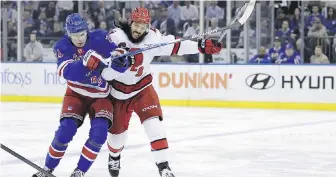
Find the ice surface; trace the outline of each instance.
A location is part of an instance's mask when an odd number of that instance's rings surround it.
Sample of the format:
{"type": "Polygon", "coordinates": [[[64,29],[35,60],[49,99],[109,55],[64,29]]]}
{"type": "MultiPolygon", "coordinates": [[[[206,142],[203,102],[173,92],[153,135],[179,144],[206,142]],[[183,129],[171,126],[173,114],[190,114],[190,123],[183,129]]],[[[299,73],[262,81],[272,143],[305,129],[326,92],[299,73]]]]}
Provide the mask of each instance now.
{"type": "MultiPolygon", "coordinates": [[[[290,177],[336,177],[336,112],[310,111],[291,111],[251,109],[197,108],[165,107],[163,109],[165,126],[170,148],[171,167],[177,177],[290,177]]],[[[39,165],[42,165],[50,143],[58,124],[61,104],[54,104],[1,103],[1,130],[0,134],[1,142],[39,165]]],[[[130,126],[128,142],[122,156],[122,167],[120,177],[159,177],[157,169],[154,164],[148,140],[137,116],[134,113],[130,126]]],[[[55,172],[55,176],[64,177],[69,176],[75,167],[78,160],[82,146],[88,136],[90,122],[86,121],[70,144],[68,150],[55,172]]],[[[0,156],[1,162],[0,177],[16,177],[31,176],[35,170],[2,150],[0,156]]],[[[109,177],[107,169],[107,162],[108,154],[106,145],[85,177],[109,177]]]]}

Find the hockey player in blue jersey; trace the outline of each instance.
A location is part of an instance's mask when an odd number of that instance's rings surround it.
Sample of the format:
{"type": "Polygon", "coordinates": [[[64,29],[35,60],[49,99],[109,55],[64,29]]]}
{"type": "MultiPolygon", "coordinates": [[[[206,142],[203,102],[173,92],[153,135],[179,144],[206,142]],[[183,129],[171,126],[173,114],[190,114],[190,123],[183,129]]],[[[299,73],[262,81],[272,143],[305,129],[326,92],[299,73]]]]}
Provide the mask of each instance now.
{"type": "MultiPolygon", "coordinates": [[[[112,124],[112,118],[113,106],[108,96],[110,92],[110,85],[101,77],[101,72],[105,70],[112,70],[116,76],[126,71],[130,67],[129,57],[119,59],[115,60],[110,63],[106,62],[105,58],[124,54],[125,50],[117,48],[117,46],[106,38],[107,32],[99,30],[88,32],[88,22],[79,14],[71,14],[66,18],[65,26],[67,34],[57,42],[54,48],[54,52],[57,58],[57,73],[67,81],[67,87],[63,102],[60,118],[60,124],[51,143],[45,161],[45,165],[44,169],[50,173],[57,167],[64,154],[70,142],[83,122],[86,114],[89,114],[91,127],[88,138],[83,147],[77,166],[70,177],[82,177],[88,171],[106,140],[108,131],[112,124]]],[[[47,177],[42,172],[38,172],[32,177],[47,177]]]]}
{"type": "Polygon", "coordinates": [[[278,59],[277,59],[275,63],[278,64],[299,64],[301,60],[301,58],[300,53],[296,52],[293,46],[294,45],[288,44],[287,44],[285,48],[285,53],[278,59]]]}
{"type": "Polygon", "coordinates": [[[280,58],[281,55],[283,55],[285,49],[284,48],[281,44],[281,39],[279,37],[275,37],[274,42],[274,47],[270,48],[268,52],[269,56],[271,56],[272,62],[273,63],[275,63],[276,60],[280,58]]]}
{"type": "Polygon", "coordinates": [[[266,52],[266,51],[265,47],[260,47],[259,52],[258,54],[257,54],[252,58],[247,62],[249,63],[265,64],[271,63],[271,58],[266,52]]]}

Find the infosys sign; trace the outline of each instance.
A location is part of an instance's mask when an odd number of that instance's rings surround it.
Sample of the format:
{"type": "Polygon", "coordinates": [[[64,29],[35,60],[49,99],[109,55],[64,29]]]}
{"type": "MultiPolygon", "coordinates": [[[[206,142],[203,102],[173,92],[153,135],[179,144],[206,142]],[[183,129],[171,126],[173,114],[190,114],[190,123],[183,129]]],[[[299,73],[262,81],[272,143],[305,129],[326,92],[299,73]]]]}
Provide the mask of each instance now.
{"type": "Polygon", "coordinates": [[[280,81],[276,80],[271,74],[263,73],[254,73],[256,74],[249,75],[245,80],[246,85],[251,88],[253,89],[260,90],[264,90],[273,88],[276,84],[280,86],[283,89],[293,89],[326,90],[334,90],[336,87],[335,79],[336,77],[331,75],[313,75],[315,76],[309,75],[281,75],[279,79],[280,79],[280,81]]]}

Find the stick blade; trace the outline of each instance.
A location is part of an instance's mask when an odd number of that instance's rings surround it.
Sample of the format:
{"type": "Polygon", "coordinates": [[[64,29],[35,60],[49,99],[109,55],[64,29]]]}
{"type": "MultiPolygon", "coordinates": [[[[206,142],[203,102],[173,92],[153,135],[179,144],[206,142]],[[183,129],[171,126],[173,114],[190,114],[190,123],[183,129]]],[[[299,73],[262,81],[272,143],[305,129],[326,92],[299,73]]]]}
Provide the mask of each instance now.
{"type": "Polygon", "coordinates": [[[249,1],[244,13],[240,19],[238,21],[242,26],[248,19],[251,15],[254,9],[256,2],[256,0],[251,0],[249,1]]]}

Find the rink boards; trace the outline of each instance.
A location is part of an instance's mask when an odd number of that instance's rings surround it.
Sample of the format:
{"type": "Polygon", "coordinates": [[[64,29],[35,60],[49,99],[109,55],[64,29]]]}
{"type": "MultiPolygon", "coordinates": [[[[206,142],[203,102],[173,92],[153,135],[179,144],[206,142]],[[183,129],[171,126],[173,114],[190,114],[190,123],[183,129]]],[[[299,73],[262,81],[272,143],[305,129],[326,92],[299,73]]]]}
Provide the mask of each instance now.
{"type": "MultiPolygon", "coordinates": [[[[336,110],[336,73],[335,65],[235,65],[184,65],[154,64],[151,67],[154,78],[153,84],[157,91],[161,100],[162,105],[183,106],[222,107],[253,108],[290,109],[327,110],[336,110]]],[[[42,102],[61,103],[65,91],[66,83],[63,79],[58,77],[56,73],[56,63],[50,63],[46,64],[38,63],[3,63],[1,69],[1,101],[42,102]]]]}

